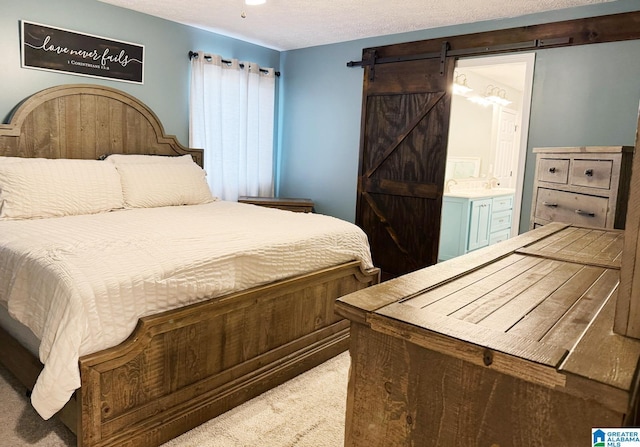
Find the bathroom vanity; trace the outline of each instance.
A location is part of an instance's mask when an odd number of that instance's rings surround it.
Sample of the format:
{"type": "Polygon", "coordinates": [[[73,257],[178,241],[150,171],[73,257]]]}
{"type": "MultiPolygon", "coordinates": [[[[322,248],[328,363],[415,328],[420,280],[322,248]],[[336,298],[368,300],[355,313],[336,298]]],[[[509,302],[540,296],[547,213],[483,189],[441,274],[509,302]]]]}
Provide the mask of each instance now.
{"type": "Polygon", "coordinates": [[[508,239],[511,234],[514,196],[514,190],[505,188],[478,188],[447,192],[443,195],[443,201],[440,240],[438,260],[444,261],[461,255],[508,239]]]}

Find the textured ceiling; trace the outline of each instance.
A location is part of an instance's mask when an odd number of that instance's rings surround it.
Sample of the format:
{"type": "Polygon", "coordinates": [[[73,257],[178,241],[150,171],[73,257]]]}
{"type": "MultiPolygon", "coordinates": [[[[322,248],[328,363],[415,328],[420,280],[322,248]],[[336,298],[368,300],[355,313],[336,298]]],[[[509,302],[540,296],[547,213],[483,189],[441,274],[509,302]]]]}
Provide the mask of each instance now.
{"type": "Polygon", "coordinates": [[[265,5],[245,6],[243,0],[191,0],[187,2],[179,0],[99,0],[104,2],[243,40],[278,50],[289,50],[371,37],[487,20],[514,17],[533,13],[607,2],[613,0],[268,0],[265,5]],[[244,11],[246,18],[240,17],[244,11]]]}

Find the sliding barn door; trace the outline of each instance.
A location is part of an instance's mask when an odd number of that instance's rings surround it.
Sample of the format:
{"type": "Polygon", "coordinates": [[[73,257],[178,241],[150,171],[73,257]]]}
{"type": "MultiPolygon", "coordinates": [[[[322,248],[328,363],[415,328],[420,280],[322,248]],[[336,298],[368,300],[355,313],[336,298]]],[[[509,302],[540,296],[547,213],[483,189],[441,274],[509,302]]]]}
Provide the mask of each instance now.
{"type": "Polygon", "coordinates": [[[400,275],[436,263],[437,257],[451,99],[449,86],[453,80],[454,58],[433,58],[365,66],[364,79],[363,110],[356,222],[368,234],[374,262],[388,276],[400,275]]]}

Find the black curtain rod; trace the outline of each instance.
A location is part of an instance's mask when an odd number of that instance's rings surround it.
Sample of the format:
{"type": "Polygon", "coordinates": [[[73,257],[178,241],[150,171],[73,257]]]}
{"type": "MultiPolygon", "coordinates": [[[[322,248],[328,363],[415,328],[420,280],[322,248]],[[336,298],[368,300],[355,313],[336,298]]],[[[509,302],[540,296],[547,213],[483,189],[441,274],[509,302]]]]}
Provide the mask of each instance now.
{"type": "MultiPolygon", "coordinates": [[[[188,56],[189,54],[189,59],[191,59],[195,57],[197,58],[198,57],[198,53],[193,51],[189,51],[188,56]]],[[[220,61],[227,64],[231,64],[231,61],[223,59],[220,61]]],[[[264,73],[268,73],[268,70],[264,69],[260,69],[260,72],[264,73]]],[[[281,73],[279,71],[275,71],[275,75],[279,77],[281,73]]],[[[211,56],[205,55],[204,58],[210,60],[211,56]]],[[[244,64],[240,63],[239,66],[244,69],[244,64]]]]}

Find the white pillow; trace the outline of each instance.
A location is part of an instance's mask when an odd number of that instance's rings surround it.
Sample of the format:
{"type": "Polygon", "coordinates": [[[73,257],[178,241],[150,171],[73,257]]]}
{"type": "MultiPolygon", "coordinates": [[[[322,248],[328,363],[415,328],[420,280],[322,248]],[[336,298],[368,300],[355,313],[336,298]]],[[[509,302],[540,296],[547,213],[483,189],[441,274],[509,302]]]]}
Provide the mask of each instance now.
{"type": "Polygon", "coordinates": [[[215,200],[211,193],[205,178],[205,172],[196,163],[177,163],[173,164],[165,163],[116,164],[121,180],[123,194],[126,207],[134,208],[205,204],[215,200]]]}
{"type": "Polygon", "coordinates": [[[142,163],[166,163],[170,164],[183,163],[187,164],[191,163],[195,163],[191,155],[187,154],[180,156],[145,155],[139,154],[112,154],[105,158],[105,160],[117,165],[121,164],[142,163]]]}
{"type": "Polygon", "coordinates": [[[123,208],[124,204],[119,175],[114,165],[94,160],[50,159],[30,159],[26,158],[18,162],[0,164],[0,219],[22,219],[56,217],[70,215],[91,214],[123,208]]]}

